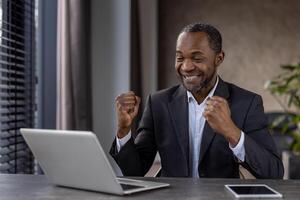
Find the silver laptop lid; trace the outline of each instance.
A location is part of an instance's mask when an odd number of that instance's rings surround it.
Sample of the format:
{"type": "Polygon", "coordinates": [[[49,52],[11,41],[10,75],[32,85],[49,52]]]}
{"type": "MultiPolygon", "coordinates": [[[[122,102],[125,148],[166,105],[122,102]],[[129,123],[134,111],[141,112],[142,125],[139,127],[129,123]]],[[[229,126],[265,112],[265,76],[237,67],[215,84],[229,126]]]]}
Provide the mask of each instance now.
{"type": "Polygon", "coordinates": [[[121,187],[118,183],[114,172],[105,154],[94,133],[85,131],[48,130],[42,129],[20,129],[21,133],[47,176],[51,182],[58,185],[104,192],[119,194],[123,194],[123,191],[121,187]]]}

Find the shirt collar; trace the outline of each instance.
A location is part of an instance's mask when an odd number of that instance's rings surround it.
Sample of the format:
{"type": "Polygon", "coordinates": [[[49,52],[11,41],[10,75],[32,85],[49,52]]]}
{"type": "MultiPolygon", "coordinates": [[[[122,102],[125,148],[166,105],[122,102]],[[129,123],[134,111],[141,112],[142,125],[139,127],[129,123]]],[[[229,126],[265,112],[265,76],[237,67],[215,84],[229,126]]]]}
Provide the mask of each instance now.
{"type": "MultiPolygon", "coordinates": [[[[204,100],[203,102],[204,102],[206,101],[208,97],[212,97],[215,91],[219,81],[219,77],[217,75],[217,79],[216,82],[214,86],[207,96],[204,100]]],[[[190,91],[187,91],[188,102],[191,102],[193,99],[196,103],[196,101],[194,97],[190,91]]]]}

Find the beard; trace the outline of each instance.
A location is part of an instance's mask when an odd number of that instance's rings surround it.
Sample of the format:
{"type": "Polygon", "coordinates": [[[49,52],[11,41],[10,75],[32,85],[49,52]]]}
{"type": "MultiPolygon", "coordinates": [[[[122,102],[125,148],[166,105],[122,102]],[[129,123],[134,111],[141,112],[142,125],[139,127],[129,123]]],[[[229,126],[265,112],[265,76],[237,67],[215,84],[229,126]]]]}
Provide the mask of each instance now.
{"type": "Polygon", "coordinates": [[[205,76],[203,72],[198,73],[199,75],[195,78],[187,78],[183,75],[178,72],[178,75],[184,87],[190,92],[194,94],[200,94],[205,91],[211,86],[215,76],[216,76],[216,69],[214,69],[212,73],[207,76],[205,76]]]}

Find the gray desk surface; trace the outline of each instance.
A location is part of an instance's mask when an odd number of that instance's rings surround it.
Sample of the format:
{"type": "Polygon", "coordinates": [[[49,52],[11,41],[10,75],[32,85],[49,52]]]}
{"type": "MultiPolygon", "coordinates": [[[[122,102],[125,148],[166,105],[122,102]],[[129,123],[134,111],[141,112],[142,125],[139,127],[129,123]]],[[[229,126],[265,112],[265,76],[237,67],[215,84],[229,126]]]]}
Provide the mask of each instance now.
{"type": "Polygon", "coordinates": [[[199,200],[204,199],[211,199],[215,200],[226,199],[233,199],[235,198],[224,189],[224,184],[242,183],[260,183],[267,184],[283,194],[284,198],[282,199],[300,199],[300,180],[251,180],[229,179],[202,179],[178,178],[144,178],[148,180],[166,182],[171,184],[170,188],[156,190],[145,192],[123,197],[94,192],[58,187],[49,184],[45,176],[37,175],[10,175],[0,174],[0,200],[33,200],[37,199],[42,200],[54,200],[58,199],[77,200],[95,200],[108,199],[112,200],[117,199],[140,199],[144,200],[151,199],[159,200],[176,199],[187,199],[191,200],[195,199],[199,200]]]}

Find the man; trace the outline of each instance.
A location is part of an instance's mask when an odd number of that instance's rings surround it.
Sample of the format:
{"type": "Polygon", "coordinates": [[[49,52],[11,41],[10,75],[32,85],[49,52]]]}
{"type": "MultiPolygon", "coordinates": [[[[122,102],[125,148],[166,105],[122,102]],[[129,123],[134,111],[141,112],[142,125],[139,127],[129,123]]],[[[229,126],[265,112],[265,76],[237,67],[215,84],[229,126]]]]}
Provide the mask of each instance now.
{"type": "Polygon", "coordinates": [[[130,131],[132,123],[138,112],[140,100],[132,91],[119,95],[116,99],[116,106],[118,122],[117,135],[110,152],[125,176],[143,176],[151,166],[157,151],[161,158],[162,170],[160,175],[174,177],[203,177],[226,178],[238,178],[240,164],[250,171],[257,178],[283,178],[283,166],[271,136],[268,132],[266,119],[263,107],[262,98],[258,95],[240,88],[232,84],[223,81],[217,74],[217,70],[224,59],[224,53],[222,49],[222,39],[218,30],[212,26],[207,24],[196,23],[186,26],[178,37],[176,49],[176,60],[175,69],[182,84],[155,93],[149,96],[137,133],[135,140],[131,137],[130,131]]]}

